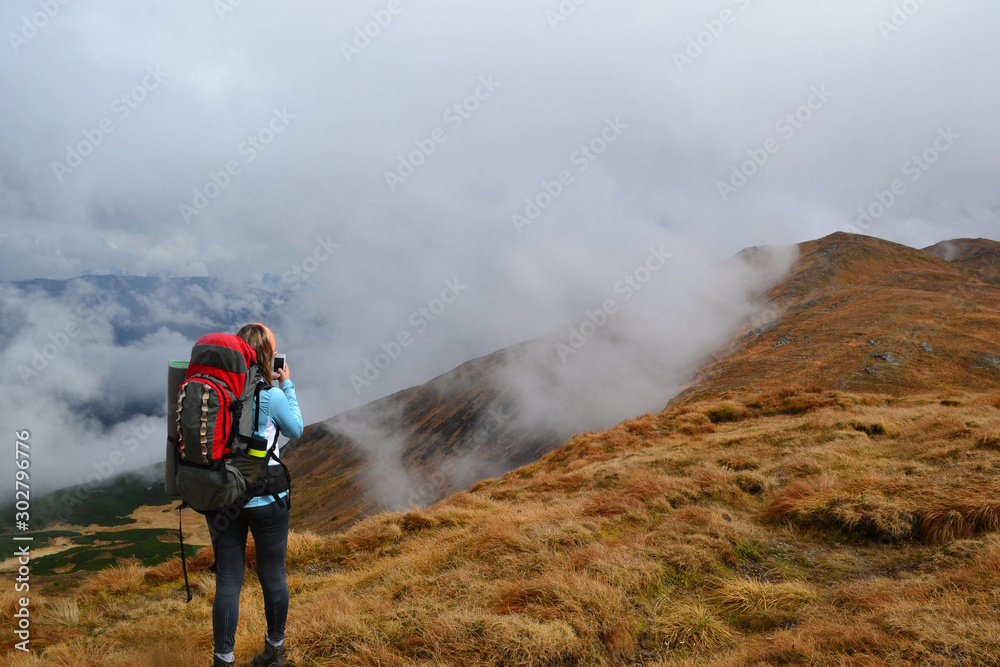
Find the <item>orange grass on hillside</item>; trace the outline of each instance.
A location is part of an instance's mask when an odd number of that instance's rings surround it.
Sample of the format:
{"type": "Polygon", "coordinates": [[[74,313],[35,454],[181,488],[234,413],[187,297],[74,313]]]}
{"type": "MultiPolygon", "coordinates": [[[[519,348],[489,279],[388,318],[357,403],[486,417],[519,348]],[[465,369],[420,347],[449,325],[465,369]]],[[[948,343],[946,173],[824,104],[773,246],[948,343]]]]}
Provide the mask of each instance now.
{"type": "MultiPolygon", "coordinates": [[[[500,665],[510,667],[553,665],[899,665],[1000,664],[1000,537],[997,533],[999,452],[980,443],[1000,430],[998,395],[926,396],[905,399],[840,393],[811,387],[685,403],[602,432],[579,435],[539,461],[461,492],[428,509],[373,516],[341,534],[292,534],[287,562],[292,601],[287,644],[298,665],[500,665]]],[[[34,656],[10,650],[3,663],[17,667],[185,667],[210,661],[212,581],[207,550],[192,564],[195,601],[185,605],[176,561],[149,570],[132,564],[95,574],[70,596],[33,599],[34,656]]],[[[264,626],[260,592],[249,566],[237,644],[238,665],[258,650],[264,626]]],[[[13,606],[9,595],[2,600],[6,614],[13,606]]]]}

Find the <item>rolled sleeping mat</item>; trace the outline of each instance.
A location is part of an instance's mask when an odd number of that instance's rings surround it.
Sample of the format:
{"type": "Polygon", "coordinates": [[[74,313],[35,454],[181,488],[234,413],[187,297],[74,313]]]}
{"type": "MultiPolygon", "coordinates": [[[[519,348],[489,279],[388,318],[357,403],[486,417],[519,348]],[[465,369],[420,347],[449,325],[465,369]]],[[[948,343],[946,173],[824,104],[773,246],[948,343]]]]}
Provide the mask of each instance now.
{"type": "Polygon", "coordinates": [[[178,390],[186,375],[189,363],[188,361],[170,360],[168,364],[167,409],[167,437],[165,464],[165,492],[171,496],[177,497],[182,496],[176,485],[176,464],[174,456],[174,446],[170,439],[178,437],[178,432],[176,419],[178,390]]]}

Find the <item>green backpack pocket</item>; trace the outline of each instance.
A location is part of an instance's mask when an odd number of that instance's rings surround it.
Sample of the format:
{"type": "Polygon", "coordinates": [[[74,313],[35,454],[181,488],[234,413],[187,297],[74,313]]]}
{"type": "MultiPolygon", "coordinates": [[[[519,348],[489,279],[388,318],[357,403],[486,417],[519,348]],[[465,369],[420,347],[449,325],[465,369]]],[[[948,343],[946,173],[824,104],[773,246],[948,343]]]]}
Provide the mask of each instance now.
{"type": "Polygon", "coordinates": [[[215,511],[233,504],[246,489],[247,481],[239,469],[228,462],[216,469],[182,464],[177,466],[176,483],[178,489],[190,507],[200,513],[215,511]]]}

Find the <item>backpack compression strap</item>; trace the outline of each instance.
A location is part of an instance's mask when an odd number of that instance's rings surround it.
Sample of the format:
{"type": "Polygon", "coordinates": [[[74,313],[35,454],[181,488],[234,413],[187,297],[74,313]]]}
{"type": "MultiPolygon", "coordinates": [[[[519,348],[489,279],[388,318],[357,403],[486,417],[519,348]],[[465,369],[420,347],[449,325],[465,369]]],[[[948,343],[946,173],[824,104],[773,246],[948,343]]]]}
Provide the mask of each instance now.
{"type": "Polygon", "coordinates": [[[255,403],[253,420],[249,436],[238,436],[243,440],[249,443],[246,454],[254,457],[263,458],[267,450],[254,448],[254,444],[256,440],[254,436],[259,423],[260,409],[260,393],[265,386],[265,382],[259,382],[255,388],[254,393],[254,403],[255,403]]]}

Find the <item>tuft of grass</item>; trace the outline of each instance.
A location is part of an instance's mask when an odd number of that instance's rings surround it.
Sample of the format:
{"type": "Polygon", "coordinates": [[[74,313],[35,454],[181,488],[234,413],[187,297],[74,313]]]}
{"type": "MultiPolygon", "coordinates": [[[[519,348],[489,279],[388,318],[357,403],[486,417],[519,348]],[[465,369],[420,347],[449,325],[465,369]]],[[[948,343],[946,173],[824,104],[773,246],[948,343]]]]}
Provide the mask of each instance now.
{"type": "Polygon", "coordinates": [[[849,429],[864,433],[872,438],[886,435],[888,432],[884,424],[877,422],[870,422],[855,420],[845,423],[840,423],[836,426],[840,428],[849,429]]]}
{"type": "Polygon", "coordinates": [[[475,530],[468,540],[468,557],[487,562],[512,554],[528,553],[534,550],[536,546],[524,529],[515,523],[509,515],[497,514],[488,517],[479,523],[475,530]]]}
{"type": "Polygon", "coordinates": [[[289,567],[297,567],[312,563],[342,556],[347,554],[349,550],[344,539],[339,536],[321,536],[309,531],[302,532],[294,531],[289,531],[286,561],[289,567]]]}
{"type": "Polygon", "coordinates": [[[761,545],[754,541],[747,541],[739,540],[733,546],[733,551],[736,558],[740,561],[757,563],[764,560],[763,550],[761,545]]]}
{"type": "Polygon", "coordinates": [[[744,492],[751,495],[758,495],[764,492],[768,486],[767,480],[759,474],[752,472],[742,472],[734,475],[734,480],[737,486],[744,492]]]}
{"type": "Polygon", "coordinates": [[[387,516],[375,516],[365,520],[351,528],[344,536],[347,545],[354,551],[366,551],[373,552],[397,542],[403,537],[403,530],[392,515],[387,516]]]}
{"type": "Polygon", "coordinates": [[[793,623],[801,607],[817,599],[816,593],[806,584],[789,582],[773,583],[752,579],[741,579],[722,581],[714,596],[714,600],[736,626],[748,630],[761,632],[793,623]]]}
{"type": "Polygon", "coordinates": [[[776,493],[764,512],[764,517],[770,519],[784,518],[794,514],[804,505],[804,501],[815,495],[828,491],[836,486],[836,481],[830,476],[819,476],[803,480],[795,481],[789,484],[776,493]]]}
{"type": "Polygon", "coordinates": [[[76,628],[80,623],[81,613],[77,598],[76,597],[58,599],[47,606],[42,615],[42,619],[45,624],[68,628],[76,628]]]}
{"type": "Polygon", "coordinates": [[[101,570],[88,579],[83,589],[85,593],[117,597],[125,597],[144,592],[147,588],[145,577],[147,569],[134,561],[126,561],[126,562],[101,570]]]}
{"type": "Polygon", "coordinates": [[[540,621],[524,616],[488,616],[466,625],[465,630],[470,638],[480,646],[480,658],[484,664],[505,665],[512,667],[542,667],[546,665],[579,664],[584,654],[585,641],[575,633],[570,625],[563,621],[540,621]]]}
{"type": "Polygon", "coordinates": [[[612,517],[642,510],[644,506],[642,502],[620,491],[609,490],[596,493],[585,503],[584,514],[589,516],[612,517]]]}
{"type": "Polygon", "coordinates": [[[975,442],[975,448],[992,451],[1000,451],[1000,432],[996,431],[991,431],[989,432],[978,435],[975,442]]]}
{"type": "Polygon", "coordinates": [[[824,530],[834,529],[856,537],[890,543],[911,538],[917,521],[913,503],[898,494],[898,489],[888,480],[877,477],[844,481],[822,478],[793,482],[776,494],[762,514],[766,519],[786,519],[802,527],[824,530]]]}
{"type": "Polygon", "coordinates": [[[752,413],[747,408],[740,404],[730,401],[729,401],[710,406],[704,410],[704,414],[713,424],[717,424],[742,421],[752,417],[752,413]]]}
{"type": "Polygon", "coordinates": [[[969,498],[951,501],[924,512],[919,525],[919,536],[925,543],[942,544],[972,537],[980,533],[1000,530],[1000,501],[994,500],[996,494],[991,494],[992,498],[986,499],[969,498]]]}
{"type": "Polygon", "coordinates": [[[636,626],[626,610],[627,605],[623,591],[586,574],[572,573],[547,573],[539,577],[514,583],[499,591],[492,608],[493,612],[504,615],[522,615],[541,621],[562,620],[572,626],[576,635],[587,639],[592,643],[603,643],[608,651],[634,650],[637,639],[636,626]]]}
{"type": "Polygon", "coordinates": [[[12,585],[0,591],[0,614],[6,619],[13,619],[15,613],[21,608],[20,601],[21,598],[28,597],[30,601],[30,607],[33,611],[37,609],[45,603],[45,599],[39,594],[26,595],[24,591],[16,591],[12,585]]]}
{"type": "Polygon", "coordinates": [[[838,395],[834,392],[828,391],[818,386],[790,386],[783,388],[763,393],[746,403],[747,407],[759,412],[763,416],[786,415],[794,416],[801,415],[833,405],[838,402],[838,395]]]}
{"type": "Polygon", "coordinates": [[[669,598],[662,598],[655,604],[650,624],[656,644],[667,649],[703,649],[732,642],[740,636],[708,606],[702,603],[685,601],[679,603],[669,598]]]}
{"type": "Polygon", "coordinates": [[[710,418],[701,412],[689,412],[677,416],[673,426],[682,434],[690,436],[712,433],[716,430],[710,418]]]}
{"type": "Polygon", "coordinates": [[[437,524],[436,520],[417,507],[413,507],[411,510],[403,514],[400,518],[400,525],[403,530],[409,532],[418,532],[434,528],[437,524]]]}
{"type": "MultiPolygon", "coordinates": [[[[344,538],[340,536],[322,537],[310,531],[299,532],[295,531],[289,531],[286,552],[286,567],[300,567],[320,561],[335,560],[346,555],[350,550],[344,538]]],[[[252,571],[256,569],[256,556],[255,543],[252,538],[247,541],[245,556],[245,567],[252,571]]]]}

